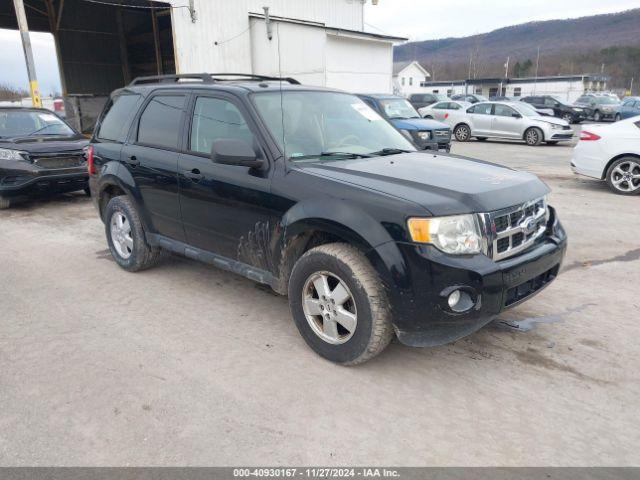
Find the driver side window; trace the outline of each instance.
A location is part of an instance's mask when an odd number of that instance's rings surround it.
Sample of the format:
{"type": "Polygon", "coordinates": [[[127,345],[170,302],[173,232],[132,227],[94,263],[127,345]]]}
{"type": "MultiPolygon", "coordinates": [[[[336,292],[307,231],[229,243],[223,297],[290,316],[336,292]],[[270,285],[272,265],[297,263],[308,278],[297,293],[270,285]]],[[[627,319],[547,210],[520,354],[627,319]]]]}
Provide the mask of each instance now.
{"type": "Polygon", "coordinates": [[[209,154],[214,140],[225,138],[230,139],[237,139],[246,141],[249,145],[253,145],[253,135],[240,111],[234,104],[226,100],[207,97],[199,97],[196,101],[191,128],[190,143],[190,151],[209,154]]]}
{"type": "Polygon", "coordinates": [[[495,106],[494,115],[498,116],[507,117],[512,117],[516,112],[512,108],[505,105],[501,105],[497,104],[495,106]]]}

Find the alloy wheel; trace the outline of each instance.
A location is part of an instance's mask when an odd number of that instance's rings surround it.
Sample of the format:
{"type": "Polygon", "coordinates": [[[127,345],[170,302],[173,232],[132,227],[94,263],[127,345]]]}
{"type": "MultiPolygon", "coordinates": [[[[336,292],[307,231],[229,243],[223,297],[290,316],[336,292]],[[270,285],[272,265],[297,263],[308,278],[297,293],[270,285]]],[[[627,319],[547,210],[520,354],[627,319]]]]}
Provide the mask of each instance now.
{"type": "Polygon", "coordinates": [[[315,334],[326,342],[335,345],[343,344],[350,340],[356,331],[357,323],[357,312],[354,297],[345,282],[333,273],[322,271],[310,275],[306,281],[302,293],[302,304],[304,313],[308,323],[315,334]]]}
{"type": "Polygon", "coordinates": [[[539,136],[538,132],[534,129],[530,129],[526,134],[526,140],[527,144],[531,145],[535,145],[537,144],[539,140],[539,136]]]}
{"type": "Polygon", "coordinates": [[[116,212],[111,216],[110,229],[111,239],[114,247],[119,256],[125,260],[129,258],[133,251],[133,244],[132,231],[130,223],[126,216],[120,212],[116,212]]]}
{"type": "Polygon", "coordinates": [[[470,132],[467,126],[461,126],[456,129],[455,136],[457,140],[462,141],[467,141],[470,136],[470,132]]]}
{"type": "Polygon", "coordinates": [[[640,189],[640,163],[633,161],[626,161],[617,165],[611,172],[611,184],[618,190],[626,193],[633,192],[640,189]]]}

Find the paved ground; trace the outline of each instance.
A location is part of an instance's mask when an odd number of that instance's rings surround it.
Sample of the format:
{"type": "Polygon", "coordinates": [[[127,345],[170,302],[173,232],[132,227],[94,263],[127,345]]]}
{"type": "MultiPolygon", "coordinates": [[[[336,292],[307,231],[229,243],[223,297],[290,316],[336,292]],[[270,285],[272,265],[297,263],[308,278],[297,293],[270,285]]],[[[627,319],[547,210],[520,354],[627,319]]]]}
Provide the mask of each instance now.
{"type": "Polygon", "coordinates": [[[571,149],[565,146],[530,148],[520,144],[472,142],[454,145],[454,151],[537,172],[553,189],[552,199],[570,235],[570,248],[564,270],[554,285],[530,302],[503,315],[502,319],[536,327],[529,331],[515,331],[498,322],[467,339],[440,348],[414,349],[395,343],[379,358],[357,368],[341,368],[319,358],[305,346],[290,318],[286,300],[235,275],[179,258],[172,258],[153,270],[139,274],[124,273],[109,257],[101,224],[88,200],[78,194],[61,197],[49,203],[34,203],[0,213],[0,465],[224,465],[263,464],[512,465],[640,465],[640,349],[640,298],[639,199],[612,195],[602,183],[573,177],[568,168],[571,149]]]}

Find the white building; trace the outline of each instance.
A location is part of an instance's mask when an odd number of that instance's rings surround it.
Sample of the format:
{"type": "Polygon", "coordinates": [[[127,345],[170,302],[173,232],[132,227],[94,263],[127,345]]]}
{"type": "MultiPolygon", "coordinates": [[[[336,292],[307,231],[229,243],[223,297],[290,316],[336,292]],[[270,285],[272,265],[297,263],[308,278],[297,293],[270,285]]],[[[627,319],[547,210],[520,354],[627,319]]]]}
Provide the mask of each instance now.
{"type": "Polygon", "coordinates": [[[409,62],[397,62],[393,64],[393,83],[394,93],[400,95],[407,96],[412,93],[418,93],[424,91],[421,87],[421,83],[428,82],[431,75],[418,61],[411,61],[409,62]]]}
{"type": "Polygon", "coordinates": [[[441,93],[449,96],[464,93],[473,93],[483,95],[487,97],[497,96],[520,97],[535,95],[553,95],[565,101],[572,103],[585,92],[606,90],[608,77],[600,75],[568,75],[564,76],[517,78],[485,78],[454,81],[422,82],[419,92],[430,93],[441,93]]]}

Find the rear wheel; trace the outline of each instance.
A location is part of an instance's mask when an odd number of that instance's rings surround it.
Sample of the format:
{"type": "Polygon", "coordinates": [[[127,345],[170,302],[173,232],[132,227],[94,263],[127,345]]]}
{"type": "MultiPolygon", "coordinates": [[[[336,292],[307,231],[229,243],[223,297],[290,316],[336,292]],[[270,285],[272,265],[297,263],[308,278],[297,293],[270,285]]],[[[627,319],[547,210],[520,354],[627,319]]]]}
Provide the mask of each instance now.
{"type": "Polygon", "coordinates": [[[640,159],[635,157],[623,157],[612,164],[607,171],[606,179],[609,186],[615,193],[623,195],[635,195],[640,194],[640,159]]]}
{"type": "Polygon", "coordinates": [[[384,350],[393,337],[390,308],[385,289],[377,273],[363,254],[353,246],[341,243],[333,243],[314,248],[305,253],[296,263],[290,277],[288,293],[291,311],[298,330],[308,345],[319,355],[338,364],[351,365],[362,363],[374,357],[384,350]]]}
{"type": "Polygon", "coordinates": [[[532,146],[536,146],[540,145],[543,140],[543,133],[539,128],[533,127],[525,131],[524,138],[527,145],[532,146]]]}
{"type": "Polygon", "coordinates": [[[83,190],[86,196],[91,197],[91,191],[89,187],[88,187],[83,190]]]}
{"type": "Polygon", "coordinates": [[[5,198],[0,196],[0,210],[7,209],[9,208],[10,204],[10,203],[9,199],[5,198]]]}
{"type": "Polygon", "coordinates": [[[105,222],[106,234],[109,248],[114,259],[123,269],[133,272],[143,270],[156,265],[161,258],[162,250],[156,247],[152,247],[147,244],[140,218],[131,201],[125,196],[119,196],[111,199],[108,204],[105,211],[105,222]]]}
{"type": "Polygon", "coordinates": [[[463,124],[456,126],[454,130],[454,135],[457,141],[464,142],[468,141],[471,137],[471,131],[468,125],[464,124],[463,124]]]}

